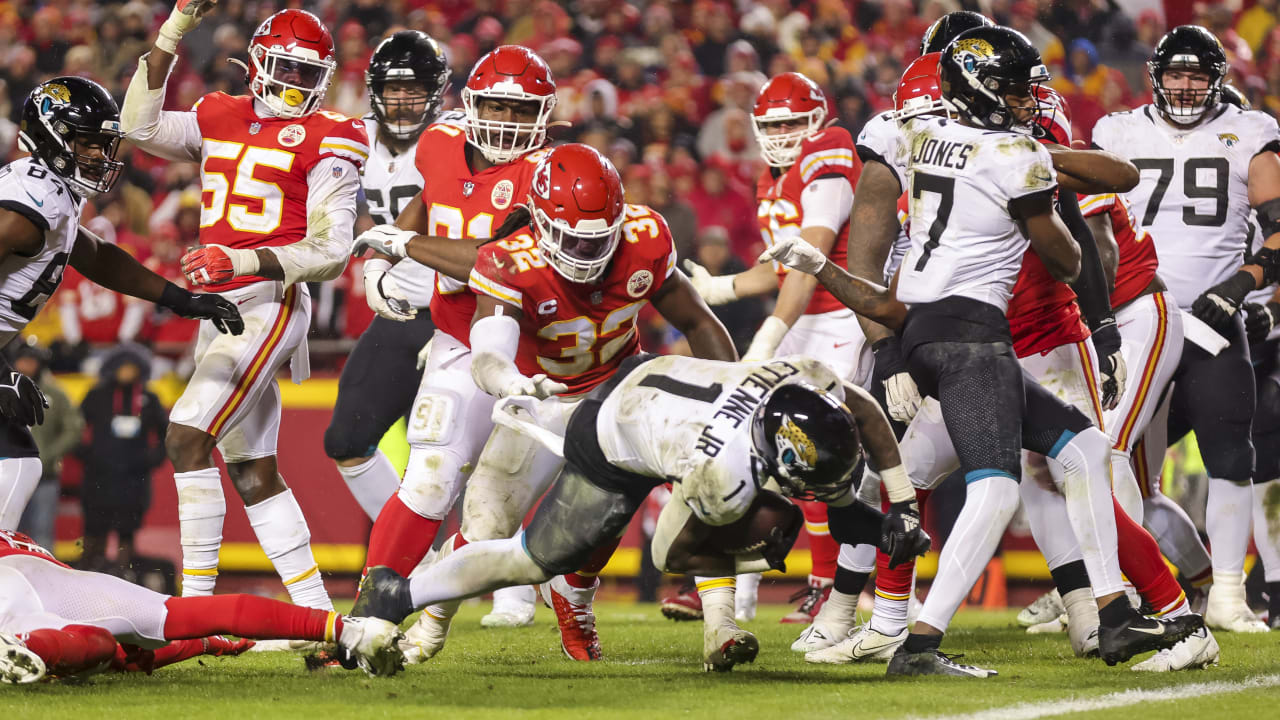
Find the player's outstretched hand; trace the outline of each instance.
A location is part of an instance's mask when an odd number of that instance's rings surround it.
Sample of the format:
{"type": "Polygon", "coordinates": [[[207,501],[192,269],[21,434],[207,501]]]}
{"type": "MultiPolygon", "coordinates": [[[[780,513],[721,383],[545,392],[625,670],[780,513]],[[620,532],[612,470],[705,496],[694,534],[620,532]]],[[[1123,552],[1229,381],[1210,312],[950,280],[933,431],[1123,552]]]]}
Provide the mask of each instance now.
{"type": "Polygon", "coordinates": [[[0,415],[24,426],[41,425],[44,420],[44,412],[49,405],[43,393],[32,379],[14,370],[6,370],[0,373],[0,415]]]}
{"type": "Polygon", "coordinates": [[[157,35],[156,46],[166,52],[175,53],[177,44],[183,36],[196,28],[203,17],[217,4],[217,0],[177,0],[175,6],[170,15],[160,27],[157,35]]]}
{"type": "Polygon", "coordinates": [[[931,544],[931,539],[921,526],[917,503],[914,499],[892,504],[882,523],[880,549],[888,555],[890,569],[895,568],[899,565],[927,552],[931,544]]]}
{"type": "Polygon", "coordinates": [[[400,322],[411,320],[416,317],[417,310],[401,291],[393,277],[389,273],[391,266],[386,260],[375,258],[366,262],[363,271],[363,279],[367,304],[379,317],[400,322]]]}
{"type": "Polygon", "coordinates": [[[895,336],[882,339],[873,344],[873,350],[875,365],[873,377],[882,378],[882,383],[885,391],[888,414],[896,421],[906,424],[911,422],[923,403],[923,399],[914,380],[910,375],[901,356],[900,340],[895,336]]]}
{"type": "Polygon", "coordinates": [[[220,332],[225,334],[240,335],[244,329],[244,322],[235,304],[216,294],[196,294],[182,289],[169,282],[163,291],[158,304],[171,310],[179,316],[190,319],[209,319],[220,332]]]}
{"type": "Polygon", "coordinates": [[[690,281],[694,289],[708,305],[715,306],[733,302],[739,298],[734,288],[733,276],[714,276],[704,267],[692,260],[684,260],[683,265],[689,275],[690,281]]]}
{"type": "Polygon", "coordinates": [[[543,399],[566,392],[569,388],[563,384],[550,379],[546,375],[541,373],[530,377],[522,375],[508,383],[502,392],[501,397],[516,396],[531,396],[539,399],[543,399]]]}
{"type": "Polygon", "coordinates": [[[1280,303],[1272,301],[1265,304],[1247,303],[1242,306],[1245,313],[1245,325],[1249,342],[1256,343],[1263,342],[1280,321],[1280,303]]]}
{"type": "Polygon", "coordinates": [[[373,227],[357,236],[352,248],[352,257],[360,257],[369,249],[394,258],[403,258],[407,256],[407,243],[418,233],[408,230],[404,230],[392,224],[381,224],[373,227]]]}
{"type": "Polygon", "coordinates": [[[227,282],[234,278],[256,273],[259,269],[259,261],[255,250],[235,249],[215,244],[194,247],[181,257],[181,270],[192,285],[209,285],[227,282]]]}
{"type": "Polygon", "coordinates": [[[815,276],[823,267],[827,261],[826,256],[817,248],[797,235],[779,239],[759,256],[759,262],[776,261],[789,268],[815,276]]]}

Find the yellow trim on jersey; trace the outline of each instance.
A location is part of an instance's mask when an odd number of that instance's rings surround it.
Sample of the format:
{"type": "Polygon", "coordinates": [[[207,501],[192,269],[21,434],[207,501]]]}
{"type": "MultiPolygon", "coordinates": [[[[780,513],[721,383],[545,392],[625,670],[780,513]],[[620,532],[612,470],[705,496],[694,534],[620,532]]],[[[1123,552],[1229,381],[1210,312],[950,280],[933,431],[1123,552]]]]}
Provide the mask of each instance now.
{"type": "Polygon", "coordinates": [[[1079,355],[1087,388],[1090,395],[1090,400],[1095,413],[1097,428],[1105,432],[1102,422],[1103,414],[1103,409],[1101,404],[1099,388],[1097,384],[1097,375],[1086,341],[1076,342],[1076,348],[1079,355]]]}
{"type": "Polygon", "coordinates": [[[1103,193],[1087,196],[1080,204],[1080,208],[1083,213],[1090,210],[1108,208],[1116,203],[1116,195],[1113,193],[1103,193]]]}
{"type": "Polygon", "coordinates": [[[1166,350],[1165,346],[1168,326],[1168,316],[1167,307],[1162,293],[1154,293],[1152,297],[1157,310],[1156,337],[1139,381],[1138,389],[1128,415],[1122,422],[1114,447],[1121,450],[1127,450],[1134,429],[1146,403],[1162,358],[1166,350]]]}
{"type": "Polygon", "coordinates": [[[817,166],[824,163],[840,166],[853,167],[853,154],[851,150],[843,149],[832,149],[814,153],[808,156],[801,170],[801,180],[807,182],[817,166]]]}
{"type": "Polygon", "coordinates": [[[736,588],[736,577],[726,577],[702,581],[697,583],[696,588],[699,593],[706,591],[723,588],[736,588]]]}
{"type": "Polygon", "coordinates": [[[474,290],[519,307],[522,305],[522,294],[518,291],[495,282],[481,275],[474,268],[470,271],[468,286],[474,290]]]}
{"type": "Polygon", "coordinates": [[[825,535],[829,535],[829,523],[811,523],[807,521],[805,523],[805,528],[810,534],[825,535]]]}
{"type": "Polygon", "coordinates": [[[189,568],[183,567],[183,575],[202,576],[218,576],[218,570],[216,567],[207,569],[189,568]]]}
{"type": "Polygon", "coordinates": [[[339,615],[335,611],[330,611],[326,620],[324,638],[326,642],[336,642],[336,622],[339,615]]]}
{"type": "Polygon", "coordinates": [[[369,153],[369,149],[368,145],[344,138],[334,137],[325,137],[320,144],[320,149],[335,149],[346,150],[358,154],[363,158],[367,158],[369,153]]]}

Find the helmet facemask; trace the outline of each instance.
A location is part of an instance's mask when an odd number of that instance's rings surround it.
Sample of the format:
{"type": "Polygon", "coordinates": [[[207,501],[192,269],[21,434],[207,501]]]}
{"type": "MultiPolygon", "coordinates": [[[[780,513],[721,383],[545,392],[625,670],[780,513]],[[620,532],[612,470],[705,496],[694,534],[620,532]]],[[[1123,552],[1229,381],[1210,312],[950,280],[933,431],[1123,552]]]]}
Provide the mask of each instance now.
{"type": "Polygon", "coordinates": [[[772,167],[783,168],[789,167],[797,160],[804,141],[821,130],[826,118],[826,108],[820,106],[805,112],[793,112],[783,107],[771,107],[762,115],[752,115],[753,133],[767,164],[772,167]],[[794,123],[799,121],[804,123],[796,130],[773,133],[769,131],[782,123],[794,123]]]}
{"type": "Polygon", "coordinates": [[[252,45],[249,53],[252,70],[251,92],[259,100],[265,104],[274,116],[282,118],[301,118],[318,110],[330,83],[336,66],[336,61],[322,59],[315,51],[305,48],[297,48],[292,53],[278,46],[268,48],[262,45],[252,45]]]}
{"type": "MultiPolygon", "coordinates": [[[[1171,62],[1165,65],[1158,65],[1154,62],[1148,63],[1148,70],[1156,100],[1157,109],[1170,121],[1178,124],[1189,125],[1198,122],[1206,112],[1218,104],[1223,80],[1222,75],[1203,69],[1195,56],[1178,56],[1173,57],[1171,62]],[[1204,74],[1209,80],[1204,88],[1192,88],[1172,89],[1164,86],[1165,75],[1171,71],[1180,71],[1204,74]]],[[[1198,83],[1195,79],[1187,78],[1187,85],[1198,83]]]]}
{"type": "Polygon", "coordinates": [[[539,96],[526,92],[520,84],[512,81],[501,81],[479,92],[465,87],[461,91],[462,104],[466,116],[465,131],[468,142],[475,146],[488,161],[497,164],[505,164],[525,154],[541,147],[545,143],[548,122],[555,105],[555,95],[539,96]],[[512,101],[537,104],[536,120],[532,122],[505,121],[482,119],[478,105],[485,99],[512,101]]]}
{"type": "Polygon", "coordinates": [[[379,124],[393,137],[399,140],[411,139],[421,132],[438,111],[441,93],[431,93],[426,82],[415,79],[413,70],[406,68],[392,68],[386,74],[385,79],[369,80],[368,85],[373,113],[379,124]],[[389,92],[393,93],[394,97],[388,97],[389,92]]]}
{"type": "Polygon", "coordinates": [[[29,152],[66,181],[75,194],[83,198],[90,198],[111,190],[122,172],[124,163],[115,159],[123,134],[117,121],[104,121],[99,128],[86,127],[56,118],[50,119],[40,118],[47,136],[54,138],[62,148],[51,151],[48,147],[42,148],[25,130],[19,133],[19,146],[25,151],[29,152]],[[89,154],[81,151],[86,148],[97,148],[101,153],[89,154]]]}
{"type": "Polygon", "coordinates": [[[558,274],[574,283],[593,283],[603,277],[618,246],[623,218],[621,213],[611,224],[604,218],[580,218],[575,226],[571,226],[563,219],[552,219],[531,197],[530,202],[531,213],[537,233],[537,242],[540,254],[558,274]]]}
{"type": "Polygon", "coordinates": [[[1032,135],[1040,116],[1040,105],[1037,99],[1036,87],[1050,78],[1044,65],[1035,67],[1027,80],[1010,81],[994,77],[980,78],[977,73],[962,67],[960,71],[961,79],[985,101],[969,107],[962,95],[953,94],[949,101],[957,108],[963,111],[977,124],[988,129],[1010,131],[1028,135],[1032,135]],[[1017,95],[1026,98],[1026,103],[1017,106],[1010,105],[1005,97],[1009,95],[1017,95]],[[1019,118],[1018,110],[1028,110],[1031,114],[1023,120],[1019,118]]]}

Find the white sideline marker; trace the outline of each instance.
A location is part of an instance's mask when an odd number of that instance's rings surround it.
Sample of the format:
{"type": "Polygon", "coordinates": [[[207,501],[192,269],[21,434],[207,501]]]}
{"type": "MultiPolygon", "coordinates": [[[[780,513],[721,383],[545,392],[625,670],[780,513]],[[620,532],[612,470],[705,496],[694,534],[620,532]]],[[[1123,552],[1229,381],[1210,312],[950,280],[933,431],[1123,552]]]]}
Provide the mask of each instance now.
{"type": "Polygon", "coordinates": [[[1171,701],[1280,686],[1280,674],[1257,676],[1234,682],[1227,681],[1194,683],[1159,689],[1128,690],[1090,698],[1058,700],[1034,703],[1025,703],[971,713],[954,715],[924,716],[929,720],[1031,720],[1075,713],[1118,708],[1142,703],[1171,701]]]}

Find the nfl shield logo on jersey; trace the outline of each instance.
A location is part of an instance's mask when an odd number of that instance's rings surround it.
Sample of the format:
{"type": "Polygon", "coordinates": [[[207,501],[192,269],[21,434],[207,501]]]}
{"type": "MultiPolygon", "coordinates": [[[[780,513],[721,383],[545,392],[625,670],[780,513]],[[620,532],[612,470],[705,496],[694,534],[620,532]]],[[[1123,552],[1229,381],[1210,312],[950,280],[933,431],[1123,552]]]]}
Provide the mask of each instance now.
{"type": "Polygon", "coordinates": [[[261,124],[258,122],[253,122],[250,126],[248,131],[250,135],[254,135],[258,134],[261,130],[261,124]]]}

